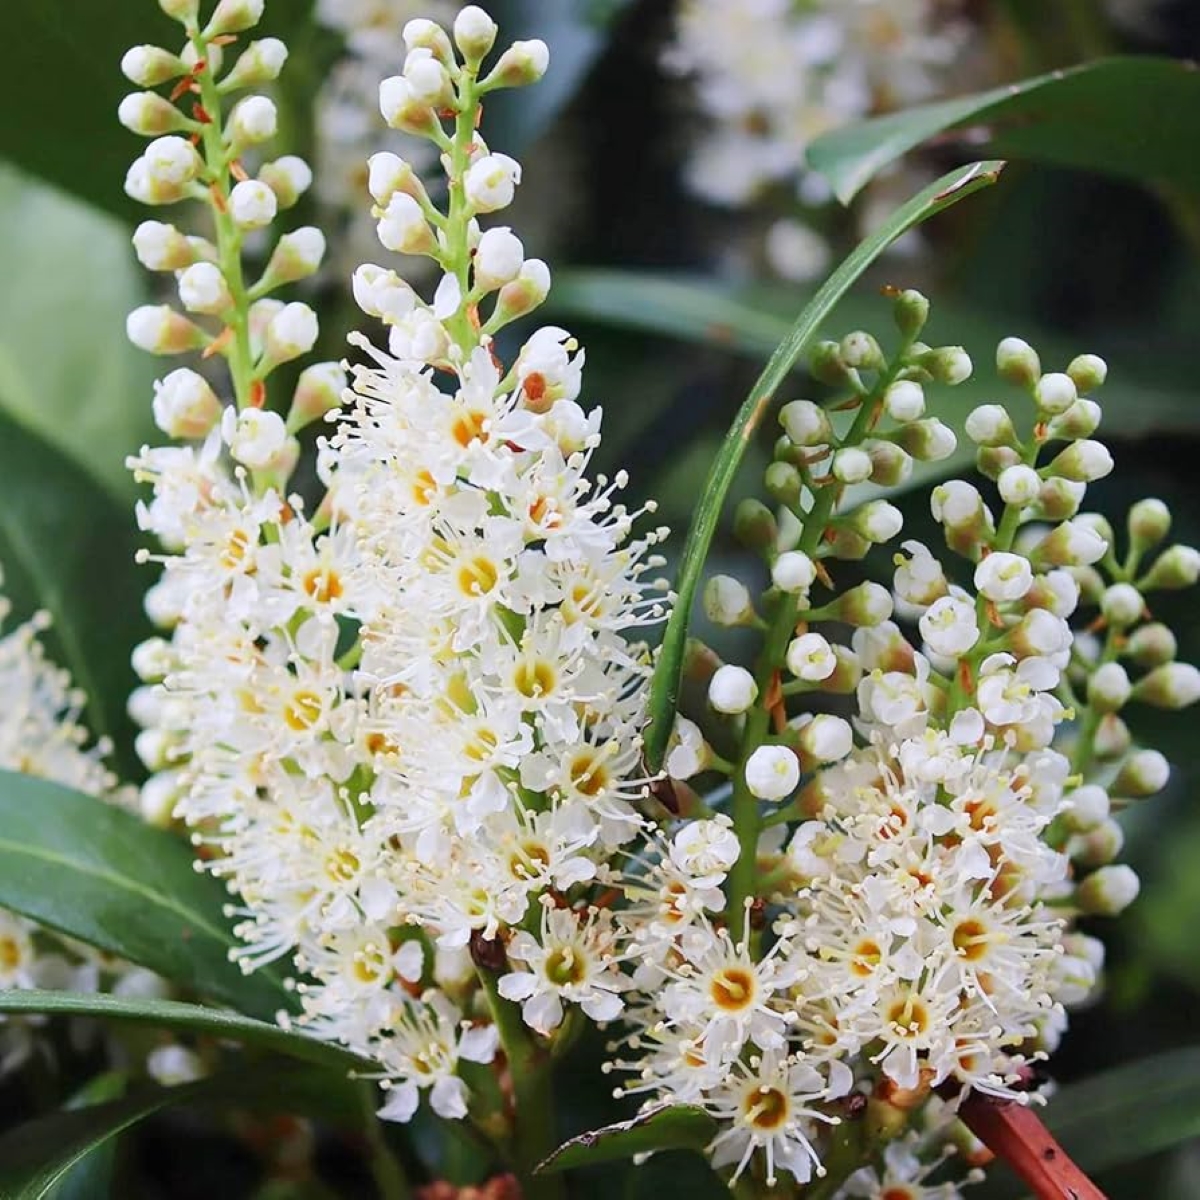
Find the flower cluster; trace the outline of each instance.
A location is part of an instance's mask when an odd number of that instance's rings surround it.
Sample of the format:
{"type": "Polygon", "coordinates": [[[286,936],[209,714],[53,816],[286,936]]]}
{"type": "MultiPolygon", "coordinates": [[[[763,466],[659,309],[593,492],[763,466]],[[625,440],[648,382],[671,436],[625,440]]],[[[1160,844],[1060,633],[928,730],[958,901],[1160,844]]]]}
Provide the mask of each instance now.
{"type": "MultiPolygon", "coordinates": [[[[932,0],[832,0],[800,4],[786,0],[686,0],[679,8],[674,39],[663,57],[667,70],[692,80],[695,103],[707,124],[687,167],[687,182],[699,197],[721,206],[744,207],[770,187],[785,185],[794,190],[800,207],[809,210],[828,199],[824,182],[804,168],[809,143],[828,130],[878,112],[902,108],[940,94],[970,35],[969,26],[932,0]]],[[[784,216],[771,225],[764,245],[771,266],[783,276],[804,280],[821,274],[829,259],[824,239],[808,220],[784,216]]]]}

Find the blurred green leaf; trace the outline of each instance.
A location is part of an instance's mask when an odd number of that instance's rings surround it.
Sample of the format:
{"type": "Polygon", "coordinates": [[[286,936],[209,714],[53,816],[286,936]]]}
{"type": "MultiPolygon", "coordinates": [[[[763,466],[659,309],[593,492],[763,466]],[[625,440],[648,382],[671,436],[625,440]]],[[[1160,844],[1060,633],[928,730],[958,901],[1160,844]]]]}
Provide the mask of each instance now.
{"type": "MultiPolygon", "coordinates": [[[[78,1162],[60,1177],[49,1193],[50,1200],[110,1200],[113,1174],[116,1161],[116,1139],[111,1139],[78,1162]]],[[[66,1110],[74,1110],[115,1100],[124,1095],[128,1082],[127,1076],[120,1072],[109,1072],[94,1077],[67,1102],[66,1110]]]]}
{"type": "Polygon", "coordinates": [[[242,1013],[271,1019],[278,1010],[295,1008],[295,997],[269,968],[247,976],[227,956],[237,942],[223,913],[227,894],[219,881],[194,871],[190,846],[183,840],[99,800],[41,779],[0,771],[0,904],[65,934],[146,967],[198,993],[230,1004],[242,1013]]]}
{"type": "Polygon", "coordinates": [[[737,414],[705,482],[685,544],[675,588],[678,597],[664,635],[651,689],[644,756],[652,771],[660,767],[672,727],[692,604],[726,496],[752,435],[818,328],[865,269],[900,235],[963,198],[996,181],[1003,163],[981,161],[943,176],[898,209],[843,262],[811,299],[774,353],[737,414]]]}
{"type": "Polygon", "coordinates": [[[215,1037],[277,1052],[283,1056],[348,1072],[371,1067],[370,1063],[333,1044],[237,1013],[173,1000],[131,998],[104,993],[23,990],[0,990],[0,1013],[90,1017],[99,1020],[127,1022],[215,1037]]]}
{"type": "Polygon", "coordinates": [[[985,146],[987,153],[1011,159],[1030,159],[1177,187],[1192,192],[1200,192],[1200,157],[1189,152],[1200,117],[1200,74],[1193,63],[1167,58],[1115,56],[969,96],[918,106],[832,131],[815,140],[808,149],[808,164],[829,181],[838,197],[846,204],[880,171],[918,145],[949,130],[972,129],[968,152],[974,159],[985,146]]]}
{"type": "Polygon", "coordinates": [[[730,1190],[704,1159],[697,1155],[679,1151],[670,1151],[652,1156],[649,1161],[626,1174],[626,1183],[622,1193],[623,1200],[664,1200],[685,1197],[689,1200],[729,1200],[730,1190]]]}
{"type": "Polygon", "coordinates": [[[716,1120],[704,1110],[695,1106],[675,1105],[652,1109],[627,1120],[580,1134],[564,1143],[537,1168],[537,1172],[549,1174],[620,1159],[655,1150],[684,1149],[701,1150],[711,1141],[717,1130],[716,1120]]]}
{"type": "MultiPolygon", "coordinates": [[[[1071,1157],[1091,1176],[1122,1163],[1134,1162],[1200,1135],[1200,1046],[1193,1046],[1142,1059],[1061,1088],[1051,1099],[1044,1113],[1045,1124],[1071,1157]]],[[[977,1200],[1014,1200],[1024,1194],[1023,1186],[1012,1176],[994,1167],[987,1183],[976,1192],[977,1200]]]]}
{"type": "Polygon", "coordinates": [[[132,751],[132,725],[125,711],[126,698],[137,682],[129,661],[130,649],[150,631],[142,612],[142,597],[153,576],[133,561],[139,543],[131,511],[73,461],[0,411],[0,568],[3,572],[3,588],[20,620],[43,608],[54,619],[45,641],[49,655],[72,674],[73,682],[88,698],[87,722],[93,735],[112,737],[116,747],[116,766],[131,774],[139,769],[132,751]]]}
{"type": "Polygon", "coordinates": [[[9,415],[66,453],[118,496],[133,496],[134,486],[124,458],[153,436],[151,405],[155,360],[132,346],[124,336],[124,315],[144,300],[143,275],[132,252],[127,230],[120,222],[57,190],[0,163],[0,261],[4,262],[5,286],[0,295],[0,405],[9,415]]]}

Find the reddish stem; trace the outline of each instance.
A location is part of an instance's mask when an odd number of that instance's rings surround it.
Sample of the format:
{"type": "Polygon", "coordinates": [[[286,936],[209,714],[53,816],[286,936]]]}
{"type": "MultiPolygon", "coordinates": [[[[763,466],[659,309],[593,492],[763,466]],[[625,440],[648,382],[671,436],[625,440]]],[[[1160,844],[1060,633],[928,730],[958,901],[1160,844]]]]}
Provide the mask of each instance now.
{"type": "Polygon", "coordinates": [[[1049,1132],[1035,1111],[1029,1106],[972,1092],[963,1102],[958,1113],[961,1120],[1032,1189],[1038,1200],[1107,1200],[1103,1192],[1086,1176],[1049,1132]]]}

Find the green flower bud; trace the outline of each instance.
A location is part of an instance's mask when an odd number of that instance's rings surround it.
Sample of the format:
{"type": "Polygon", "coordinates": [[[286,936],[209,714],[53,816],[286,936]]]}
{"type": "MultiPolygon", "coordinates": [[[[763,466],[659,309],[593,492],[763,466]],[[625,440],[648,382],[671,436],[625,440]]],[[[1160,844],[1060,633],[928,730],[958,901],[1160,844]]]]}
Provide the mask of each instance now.
{"type": "Polygon", "coordinates": [[[1079,589],[1081,603],[1088,605],[1098,605],[1106,589],[1104,579],[1095,568],[1089,565],[1075,565],[1067,568],[1079,589]]]}
{"type": "Polygon", "coordinates": [[[998,344],[996,354],[996,366],[998,374],[1007,382],[1028,390],[1032,389],[1041,374],[1040,360],[1035,350],[1024,340],[1014,337],[1006,337],[998,344]]]}
{"type": "Polygon", "coordinates": [[[1097,729],[1094,745],[1097,758],[1104,761],[1111,761],[1121,757],[1128,751],[1133,741],[1128,727],[1122,719],[1115,714],[1108,714],[1102,717],[1097,729]]]}
{"type": "Polygon", "coordinates": [[[133,47],[122,57],[121,71],[132,83],[144,88],[153,88],[183,75],[188,71],[181,58],[160,47],[147,44],[133,47]]]}
{"type": "Polygon", "coordinates": [[[751,498],[746,498],[739,503],[735,512],[733,527],[735,536],[746,548],[764,555],[774,549],[778,531],[776,519],[770,510],[758,500],[751,498]]]}
{"type": "Polygon", "coordinates": [[[981,446],[976,453],[976,467],[984,476],[995,481],[999,479],[1008,468],[1020,466],[1022,462],[1021,457],[1017,451],[1007,446],[981,446]]]}
{"type": "Polygon", "coordinates": [[[1129,699],[1132,691],[1132,685],[1124,668],[1119,663],[1109,662],[1098,668],[1089,678],[1087,692],[1089,705],[1099,713],[1110,713],[1119,711],[1129,699]]]}
{"type": "Polygon", "coordinates": [[[1094,784],[1078,787],[1068,795],[1066,808],[1063,813],[1063,823],[1072,833],[1084,833],[1094,829],[1109,817],[1110,809],[1110,799],[1104,788],[1094,784]]]}
{"type": "Polygon", "coordinates": [[[971,376],[973,368],[971,360],[962,346],[942,346],[929,351],[920,356],[918,363],[937,382],[952,386],[959,384],[971,376]]]}
{"type": "Polygon", "coordinates": [[[1086,869],[1103,867],[1111,863],[1119,856],[1125,841],[1123,830],[1117,822],[1110,818],[1102,821],[1087,833],[1070,838],[1066,849],[1069,856],[1076,865],[1086,869]]]}
{"type": "Polygon", "coordinates": [[[199,0],[159,0],[159,6],[166,15],[187,26],[193,26],[197,21],[199,6],[199,0]]]}
{"type": "Polygon", "coordinates": [[[1075,900],[1079,909],[1086,915],[1116,916],[1135,900],[1140,889],[1140,883],[1135,872],[1126,864],[1103,866],[1082,881],[1076,891],[1075,900]]]}
{"type": "Polygon", "coordinates": [[[764,477],[765,487],[769,495],[780,503],[792,507],[799,503],[804,484],[796,467],[784,462],[773,462],[767,469],[764,477]]]}
{"type": "Polygon", "coordinates": [[[912,474],[913,459],[905,450],[889,441],[883,440],[873,440],[863,444],[863,448],[869,456],[872,464],[870,482],[882,487],[893,487],[901,485],[907,481],[912,474]]]}
{"type": "Polygon", "coordinates": [[[1140,680],[1133,690],[1133,699],[1158,708],[1175,710],[1190,706],[1200,698],[1200,671],[1190,663],[1169,662],[1155,668],[1140,680]]]}
{"type": "Polygon", "coordinates": [[[1200,577],[1200,551],[1190,546],[1175,544],[1162,553],[1138,585],[1141,591],[1158,590],[1177,590],[1194,585],[1200,577]]]}
{"type": "Polygon", "coordinates": [[[848,590],[831,605],[836,618],[856,627],[874,627],[890,619],[894,607],[889,590],[876,583],[868,581],[848,590]]]}
{"type": "Polygon", "coordinates": [[[256,25],[262,17],[265,0],[220,0],[201,36],[207,41],[222,36],[239,33],[256,25]]]}
{"type": "Polygon", "coordinates": [[[1161,623],[1149,623],[1134,631],[1126,642],[1125,653],[1136,665],[1146,669],[1152,669],[1171,662],[1175,659],[1178,649],[1176,637],[1166,625],[1161,623]]]}
{"type": "Polygon", "coordinates": [[[1136,588],[1127,583],[1118,583],[1107,588],[1100,600],[1101,612],[1109,624],[1120,629],[1128,628],[1140,620],[1145,610],[1144,600],[1136,588]]]}
{"type": "Polygon", "coordinates": [[[829,555],[841,561],[861,561],[869,553],[872,543],[852,528],[841,527],[834,531],[831,540],[827,543],[829,555]]]}
{"type": "Polygon", "coordinates": [[[1086,491],[1086,485],[1060,477],[1052,477],[1045,480],[1040,490],[1034,509],[1035,515],[1043,519],[1056,522],[1069,519],[1077,513],[1086,491]]]}
{"type": "Polygon", "coordinates": [[[878,371],[887,365],[884,356],[876,339],[868,333],[861,331],[856,331],[844,336],[839,347],[841,360],[848,367],[858,370],[878,371]]]}
{"type": "Polygon", "coordinates": [[[1067,369],[1067,374],[1071,377],[1080,393],[1086,393],[1096,389],[1104,384],[1107,374],[1107,365],[1103,359],[1091,354],[1083,354],[1072,360],[1067,369]]]}
{"type": "Polygon", "coordinates": [[[930,307],[928,299],[917,290],[907,289],[898,293],[893,306],[893,316],[896,326],[904,337],[910,339],[916,338],[923,328],[928,318],[930,307]]]}
{"type": "Polygon", "coordinates": [[[1144,749],[1136,751],[1125,760],[1109,788],[1112,797],[1142,798],[1156,794],[1166,787],[1170,774],[1170,766],[1166,758],[1158,750],[1144,749]]]}
{"type": "Polygon", "coordinates": [[[852,371],[842,357],[839,343],[826,340],[816,343],[810,354],[809,371],[814,379],[831,387],[839,387],[854,386],[858,381],[857,375],[852,371]]]}
{"type": "Polygon", "coordinates": [[[1065,412],[1053,418],[1047,425],[1050,438],[1077,439],[1090,438],[1100,425],[1102,414],[1100,406],[1094,401],[1080,397],[1065,412]]]}
{"type": "Polygon", "coordinates": [[[242,88],[257,87],[273,81],[279,77],[288,56],[287,46],[279,39],[271,37],[250,42],[229,72],[219,83],[219,89],[223,94],[242,88]]]}
{"type": "Polygon", "coordinates": [[[296,156],[285,156],[279,159],[264,164],[258,171],[258,179],[269,187],[275,193],[279,209],[283,210],[292,207],[312,183],[312,172],[303,159],[296,156]]]}
{"type": "Polygon", "coordinates": [[[289,433],[295,433],[340,406],[348,382],[345,371],[336,362],[325,362],[309,366],[300,374],[287,418],[287,429],[289,433]]]}
{"type": "Polygon", "coordinates": [[[1019,441],[1009,413],[1004,407],[998,404],[985,404],[977,407],[968,414],[965,424],[965,433],[976,445],[991,447],[1017,447],[1019,441]]]}
{"type": "Polygon", "coordinates": [[[152,137],[174,132],[190,130],[195,125],[181,110],[156,93],[148,91],[128,94],[118,106],[118,119],[125,128],[138,135],[152,137]]]}
{"type": "Polygon", "coordinates": [[[830,694],[844,695],[853,693],[862,679],[863,671],[858,657],[851,648],[840,644],[833,644],[833,650],[837,663],[833,673],[821,682],[821,691],[830,694]]]}
{"type": "Polygon", "coordinates": [[[1138,551],[1143,552],[1159,544],[1168,534],[1171,524],[1171,513],[1166,504],[1156,498],[1148,498],[1135,503],[1129,510],[1127,522],[1130,541],[1138,551]]]}
{"type": "Polygon", "coordinates": [[[892,440],[914,458],[924,462],[940,461],[952,455],[957,447],[957,439],[953,431],[937,418],[926,418],[906,425],[888,436],[892,440]]]}
{"type": "Polygon", "coordinates": [[[1098,441],[1085,439],[1074,442],[1059,453],[1046,469],[1051,476],[1060,477],[1079,482],[1092,482],[1110,474],[1114,465],[1112,457],[1106,446],[1098,441]]]}
{"type": "Polygon", "coordinates": [[[754,624],[757,620],[752,599],[748,590],[742,582],[729,575],[717,574],[708,580],[703,591],[703,606],[707,617],[713,624],[723,627],[734,627],[754,624]]]}

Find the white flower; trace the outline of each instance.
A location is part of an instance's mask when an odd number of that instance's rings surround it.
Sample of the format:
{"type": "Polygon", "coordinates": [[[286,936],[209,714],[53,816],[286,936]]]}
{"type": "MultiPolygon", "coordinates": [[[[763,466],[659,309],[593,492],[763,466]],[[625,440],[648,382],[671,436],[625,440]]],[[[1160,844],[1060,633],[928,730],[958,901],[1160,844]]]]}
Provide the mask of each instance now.
{"type": "Polygon", "coordinates": [[[921,617],[919,623],[920,632],[932,652],[942,657],[957,658],[964,654],[974,646],[979,637],[974,605],[963,596],[947,595],[937,600],[921,617]]]}
{"type": "Polygon", "coordinates": [[[504,154],[487,154],[475,161],[468,170],[464,178],[464,193],[475,210],[484,213],[493,212],[506,207],[512,203],[516,186],[520,183],[521,171],[519,163],[504,154]]]}
{"type": "Polygon", "coordinates": [[[837,668],[837,659],[830,644],[822,635],[815,633],[806,633],[790,641],[786,654],[786,662],[789,671],[799,679],[811,682],[817,682],[829,678],[837,668]]]}
{"type": "Polygon", "coordinates": [[[671,845],[671,858],[682,871],[691,876],[695,887],[709,887],[718,885],[739,857],[740,846],[729,819],[694,820],[683,826],[673,839],[671,845]]]}
{"type": "Polygon", "coordinates": [[[235,459],[252,469],[264,469],[273,465],[282,453],[288,440],[283,419],[275,412],[251,408],[238,412],[232,408],[227,408],[222,423],[222,435],[235,459]]]}
{"type": "Polygon", "coordinates": [[[781,746],[761,746],[752,753],[745,764],[744,773],[745,782],[752,795],[761,800],[777,802],[786,798],[797,788],[800,776],[800,766],[795,754],[788,748],[781,746]]]}
{"type": "Polygon", "coordinates": [[[1006,602],[1019,599],[1027,594],[1033,583],[1033,574],[1029,561],[1021,555],[998,551],[988,555],[979,563],[974,574],[974,583],[979,592],[988,599],[997,602],[1006,602]]]}

